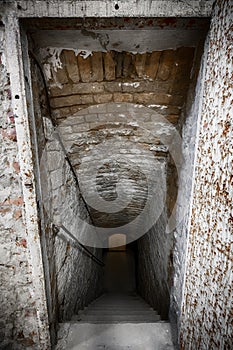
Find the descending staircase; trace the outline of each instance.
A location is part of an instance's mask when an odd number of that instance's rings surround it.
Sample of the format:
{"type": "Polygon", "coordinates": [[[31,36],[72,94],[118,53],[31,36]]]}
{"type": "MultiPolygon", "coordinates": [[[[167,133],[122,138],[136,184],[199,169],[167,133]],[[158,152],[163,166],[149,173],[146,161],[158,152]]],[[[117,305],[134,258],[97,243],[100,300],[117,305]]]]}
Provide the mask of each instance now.
{"type": "Polygon", "coordinates": [[[78,315],[73,317],[72,321],[78,321],[82,323],[123,323],[127,322],[134,323],[142,323],[155,322],[160,321],[160,317],[157,312],[152,309],[143,299],[135,294],[131,295],[106,294],[102,296],[95,301],[89,305],[89,307],[78,313],[78,315]]]}
{"type": "Polygon", "coordinates": [[[69,323],[65,323],[61,325],[59,335],[59,341],[56,350],[151,350],[173,350],[174,348],[172,344],[170,327],[169,323],[161,321],[158,313],[149,306],[142,298],[135,294],[120,295],[116,294],[105,294],[93,302],[86,308],[73,317],[69,323]]]}

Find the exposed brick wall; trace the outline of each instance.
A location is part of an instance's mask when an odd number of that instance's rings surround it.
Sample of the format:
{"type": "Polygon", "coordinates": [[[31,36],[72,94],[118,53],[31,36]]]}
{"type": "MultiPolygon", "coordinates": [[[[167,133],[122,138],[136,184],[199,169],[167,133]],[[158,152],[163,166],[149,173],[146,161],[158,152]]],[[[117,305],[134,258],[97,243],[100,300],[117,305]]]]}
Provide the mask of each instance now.
{"type": "Polygon", "coordinates": [[[172,269],[170,257],[173,244],[172,235],[167,233],[166,232],[166,211],[164,211],[157,222],[156,222],[146,235],[139,239],[138,244],[138,289],[140,293],[145,299],[160,315],[162,320],[167,320],[169,311],[170,301],[171,271],[172,269]]]}
{"type": "Polygon", "coordinates": [[[232,223],[232,109],[232,33],[233,5],[231,0],[216,1],[211,24],[210,35],[210,43],[208,53],[204,84],[203,100],[198,131],[198,141],[195,168],[195,173],[190,226],[189,231],[183,303],[181,318],[181,349],[232,349],[232,343],[231,305],[232,299],[232,252],[231,245],[232,223]]]}
{"type": "MultiPolygon", "coordinates": [[[[190,74],[193,62],[194,52],[194,48],[178,48],[180,49],[141,54],[120,53],[112,51],[105,53],[95,52],[89,57],[84,59],[81,55],[75,56],[73,51],[63,50],[60,57],[62,68],[58,68],[57,71],[52,70],[51,78],[49,82],[51,98],[51,105],[56,114],[56,118],[62,120],[67,116],[85,108],[90,105],[94,105],[99,103],[118,102],[126,102],[142,104],[151,108],[156,112],[164,116],[173,123],[176,124],[180,115],[181,109],[185,102],[188,88],[190,81],[190,74]],[[98,66],[98,76],[96,72],[98,66]]],[[[43,62],[47,64],[45,57],[43,62]]]]}
{"type": "Polygon", "coordinates": [[[11,88],[9,80],[9,73],[7,70],[7,61],[5,43],[5,35],[4,26],[0,27],[0,85],[1,95],[0,99],[1,127],[0,140],[1,154],[0,169],[1,167],[0,201],[0,223],[1,233],[0,238],[1,242],[0,263],[1,278],[0,289],[0,348],[15,349],[32,349],[36,344],[40,344],[38,331],[40,326],[35,301],[36,299],[33,280],[31,264],[31,255],[27,243],[27,238],[28,234],[25,229],[24,210],[24,201],[23,197],[18,159],[17,137],[14,122],[14,114],[11,107],[11,88]]]}
{"type": "MultiPolygon", "coordinates": [[[[90,258],[85,253],[74,239],[73,239],[63,230],[58,228],[62,225],[71,232],[73,236],[85,235],[86,231],[86,227],[79,218],[80,216],[88,222],[90,221],[88,214],[71,170],[65,156],[61,143],[57,140],[48,107],[48,101],[46,100],[45,89],[41,75],[33,60],[31,63],[33,86],[37,144],[39,156],[39,171],[38,192],[41,191],[41,198],[40,205],[43,212],[42,229],[42,234],[45,238],[44,259],[48,259],[49,279],[47,285],[49,298],[51,303],[50,318],[55,331],[58,322],[66,321],[70,320],[72,316],[98,296],[101,293],[103,269],[90,258]]],[[[90,248],[95,256],[101,259],[102,254],[101,250],[90,248]]]]}
{"type": "MultiPolygon", "coordinates": [[[[72,140],[86,138],[85,133],[89,133],[88,128],[95,128],[96,132],[92,131],[91,135],[98,138],[102,131],[98,131],[98,126],[105,123],[120,121],[119,117],[114,117],[114,108],[111,112],[111,107],[115,103],[130,103],[149,107],[153,116],[159,115],[180,128],[180,119],[181,113],[184,109],[189,85],[198,67],[193,68],[195,48],[180,48],[176,50],[139,54],[112,51],[107,53],[96,52],[84,59],[80,54],[76,56],[73,51],[59,49],[57,53],[52,50],[42,51],[42,59],[48,78],[51,105],[54,117],[61,126],[64,138],[72,140]],[[87,109],[89,107],[105,103],[109,103],[108,110],[109,114],[104,116],[98,110],[92,115],[84,115],[89,113],[87,109]],[[97,76],[96,69],[97,65],[101,73],[97,76]],[[58,67],[54,68],[60,54],[58,67]],[[78,112],[79,116],[71,118],[71,116],[78,112]],[[80,115],[83,109],[84,116],[80,115]]],[[[172,211],[176,197],[176,171],[169,163],[168,175],[168,187],[169,191],[167,200],[169,215],[172,211]]],[[[154,118],[147,114],[147,118],[142,123],[149,132],[154,129],[154,118]]],[[[125,116],[120,122],[130,122],[130,113],[126,114],[122,111],[125,116]]],[[[143,142],[149,144],[160,141],[150,139],[151,135],[143,142]]],[[[74,153],[72,159],[75,165],[78,161],[74,153]]],[[[132,137],[138,140],[137,134],[141,131],[137,130],[132,137]]]]}

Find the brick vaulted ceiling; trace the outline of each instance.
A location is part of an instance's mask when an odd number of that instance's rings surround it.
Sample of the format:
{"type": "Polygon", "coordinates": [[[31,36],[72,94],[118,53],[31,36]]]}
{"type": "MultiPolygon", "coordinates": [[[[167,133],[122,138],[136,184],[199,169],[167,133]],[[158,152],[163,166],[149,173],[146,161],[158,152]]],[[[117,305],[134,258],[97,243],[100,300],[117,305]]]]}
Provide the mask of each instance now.
{"type": "Polygon", "coordinates": [[[89,198],[96,196],[96,188],[100,198],[113,203],[117,197],[116,185],[118,181],[123,181],[125,185],[124,193],[129,194],[131,201],[125,208],[114,213],[106,213],[103,208],[94,209],[90,204],[90,211],[97,226],[114,227],[126,224],[138,216],[144,207],[154,180],[149,177],[150,170],[157,168],[159,176],[165,176],[167,183],[164,187],[167,191],[166,199],[169,214],[172,210],[176,189],[175,171],[169,170],[168,145],[172,136],[172,125],[180,130],[184,118],[187,95],[190,85],[194,85],[198,73],[203,41],[209,21],[203,19],[168,19],[132,19],[128,20],[120,19],[104,20],[97,23],[94,19],[60,24],[55,20],[51,29],[51,22],[29,24],[35,51],[40,59],[47,77],[52,114],[60,126],[60,132],[69,153],[70,158],[89,198]],[[111,139],[110,154],[99,146],[111,139]],[[152,156],[145,156],[144,151],[150,152],[152,156]],[[121,156],[114,159],[114,152],[121,156]],[[95,174],[95,179],[91,179],[90,173],[95,174]],[[132,191],[127,192],[131,186],[132,191]]]}
{"type": "Polygon", "coordinates": [[[113,102],[127,102],[131,103],[142,104],[163,114],[172,122],[176,124],[185,101],[190,82],[194,55],[194,48],[185,48],[183,47],[175,50],[155,51],[151,53],[135,54],[124,52],[109,51],[105,53],[99,52],[94,52],[85,59],[79,54],[77,57],[73,51],[63,50],[61,54],[61,60],[63,69],[58,69],[57,72],[53,72],[53,76],[50,82],[51,105],[54,110],[58,110],[57,117],[63,117],[67,114],[72,114],[79,110],[95,104],[113,102]]]}

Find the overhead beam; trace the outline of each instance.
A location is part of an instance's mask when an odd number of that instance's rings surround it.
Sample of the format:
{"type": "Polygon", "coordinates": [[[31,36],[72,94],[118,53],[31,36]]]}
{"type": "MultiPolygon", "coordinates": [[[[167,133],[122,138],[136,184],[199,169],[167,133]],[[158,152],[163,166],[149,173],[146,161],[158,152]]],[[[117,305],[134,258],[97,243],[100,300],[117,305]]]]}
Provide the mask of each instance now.
{"type": "Polygon", "coordinates": [[[146,1],[132,0],[118,0],[114,1],[110,0],[91,0],[87,1],[73,0],[18,0],[17,2],[14,0],[8,0],[1,5],[2,7],[15,12],[17,16],[22,18],[29,17],[70,17],[68,18],[85,16],[94,17],[139,17],[137,16],[146,17],[208,17],[211,15],[212,7],[214,0],[192,0],[188,1],[174,0],[169,0],[165,1],[161,0],[150,0],[146,1]]]}

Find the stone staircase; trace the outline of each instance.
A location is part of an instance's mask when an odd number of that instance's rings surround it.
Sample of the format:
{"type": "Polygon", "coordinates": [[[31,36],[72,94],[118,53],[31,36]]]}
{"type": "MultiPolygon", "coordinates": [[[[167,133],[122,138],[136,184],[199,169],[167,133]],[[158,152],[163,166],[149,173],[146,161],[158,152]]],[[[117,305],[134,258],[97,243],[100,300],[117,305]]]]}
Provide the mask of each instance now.
{"type": "Polygon", "coordinates": [[[160,321],[160,317],[157,312],[152,309],[142,298],[136,295],[124,295],[108,294],[102,296],[92,303],[85,309],[81,311],[78,315],[73,317],[72,321],[78,321],[82,323],[122,323],[128,322],[133,323],[141,323],[156,322],[160,321]]]}
{"type": "Polygon", "coordinates": [[[93,302],[86,308],[73,317],[70,322],[61,324],[58,336],[59,340],[56,350],[150,350],[174,350],[172,342],[170,324],[160,320],[158,313],[149,306],[142,298],[135,294],[123,295],[107,294],[102,296],[93,302]]]}

